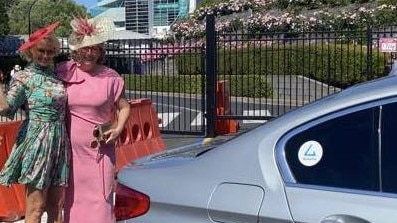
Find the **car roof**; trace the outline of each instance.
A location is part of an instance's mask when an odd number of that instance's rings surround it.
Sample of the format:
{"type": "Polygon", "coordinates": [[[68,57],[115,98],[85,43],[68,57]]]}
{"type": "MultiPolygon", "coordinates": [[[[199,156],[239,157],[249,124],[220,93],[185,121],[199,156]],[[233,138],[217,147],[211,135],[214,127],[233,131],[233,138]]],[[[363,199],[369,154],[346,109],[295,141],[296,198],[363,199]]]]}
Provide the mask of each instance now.
{"type": "Polygon", "coordinates": [[[341,91],[308,104],[291,111],[250,131],[249,131],[241,135],[252,135],[247,137],[236,137],[235,140],[249,140],[247,141],[257,140],[258,144],[262,140],[264,135],[268,136],[267,139],[272,136],[278,138],[280,137],[292,128],[303,124],[309,121],[333,112],[372,101],[397,96],[397,75],[390,75],[381,78],[359,84],[353,86],[341,91]]]}

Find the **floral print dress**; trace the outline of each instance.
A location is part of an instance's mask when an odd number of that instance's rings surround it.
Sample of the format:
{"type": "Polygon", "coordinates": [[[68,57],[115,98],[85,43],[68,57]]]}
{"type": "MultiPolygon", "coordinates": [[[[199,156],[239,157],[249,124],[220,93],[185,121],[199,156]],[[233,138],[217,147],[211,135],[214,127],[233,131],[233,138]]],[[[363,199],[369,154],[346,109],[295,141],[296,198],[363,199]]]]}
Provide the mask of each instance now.
{"type": "Polygon", "coordinates": [[[9,185],[14,183],[27,184],[38,189],[44,189],[50,186],[67,186],[69,172],[70,144],[64,120],[67,100],[67,96],[66,91],[61,81],[57,79],[53,71],[48,68],[43,68],[33,64],[22,71],[16,73],[11,82],[8,91],[6,95],[6,99],[11,109],[7,116],[11,119],[22,105],[26,113],[26,117],[21,126],[13,150],[0,173],[0,184],[9,185]]]}

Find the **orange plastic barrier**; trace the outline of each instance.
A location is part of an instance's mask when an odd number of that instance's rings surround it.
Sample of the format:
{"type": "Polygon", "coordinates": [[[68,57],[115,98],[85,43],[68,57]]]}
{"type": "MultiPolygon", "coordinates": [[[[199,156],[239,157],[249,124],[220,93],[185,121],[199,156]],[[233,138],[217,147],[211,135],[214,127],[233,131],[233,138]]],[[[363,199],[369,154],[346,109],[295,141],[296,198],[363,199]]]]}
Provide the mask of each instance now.
{"type": "MultiPolygon", "coordinates": [[[[229,81],[227,80],[222,80],[217,82],[216,93],[216,105],[217,115],[221,116],[224,115],[230,115],[231,113],[230,102],[230,88],[229,81]]],[[[218,135],[234,133],[238,133],[237,132],[239,128],[239,124],[236,120],[228,119],[218,119],[215,124],[215,133],[218,135]]]]}
{"type": "Polygon", "coordinates": [[[221,80],[217,82],[216,91],[216,107],[219,108],[224,108],[224,109],[227,114],[230,112],[230,88],[229,81],[227,80],[221,80]]]}
{"type": "MultiPolygon", "coordinates": [[[[0,222],[5,221],[16,221],[23,218],[25,213],[25,186],[16,184],[9,187],[0,186],[0,222]]],[[[21,121],[14,121],[12,122],[6,122],[0,123],[0,169],[2,169],[7,159],[10,154],[16,138],[21,121]]]]}
{"type": "Polygon", "coordinates": [[[151,99],[138,99],[129,101],[131,110],[129,119],[126,125],[126,130],[120,138],[117,144],[116,153],[116,171],[120,170],[125,165],[138,158],[151,154],[165,150],[165,144],[161,136],[157,114],[150,100],[151,99]]]}

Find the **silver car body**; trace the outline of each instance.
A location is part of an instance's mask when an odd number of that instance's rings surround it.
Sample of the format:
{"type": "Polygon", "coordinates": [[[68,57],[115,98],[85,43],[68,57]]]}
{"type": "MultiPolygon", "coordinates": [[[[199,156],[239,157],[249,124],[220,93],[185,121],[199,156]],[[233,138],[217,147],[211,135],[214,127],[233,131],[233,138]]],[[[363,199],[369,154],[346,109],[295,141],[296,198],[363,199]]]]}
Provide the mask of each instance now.
{"type": "Polygon", "coordinates": [[[290,112],[261,126],[234,138],[212,149],[204,150],[203,154],[188,154],[189,147],[171,149],[162,154],[146,157],[124,168],[118,175],[118,181],[122,184],[148,195],[151,203],[147,214],[124,222],[147,223],[205,223],[209,222],[240,223],[286,223],[290,222],[309,223],[335,223],[339,222],[354,223],[395,223],[397,216],[397,194],[302,184],[296,182],[286,161],[284,146],[291,135],[309,127],[353,111],[388,102],[397,102],[397,76],[390,76],[355,86],[290,112]]]}

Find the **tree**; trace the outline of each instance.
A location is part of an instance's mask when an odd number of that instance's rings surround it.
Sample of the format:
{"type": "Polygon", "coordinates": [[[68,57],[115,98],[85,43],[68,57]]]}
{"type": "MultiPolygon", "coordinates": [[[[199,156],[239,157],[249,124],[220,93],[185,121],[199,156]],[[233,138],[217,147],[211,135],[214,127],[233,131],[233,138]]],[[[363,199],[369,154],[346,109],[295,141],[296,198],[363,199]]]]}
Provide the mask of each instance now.
{"type": "Polygon", "coordinates": [[[8,24],[9,19],[7,14],[6,11],[6,7],[8,2],[5,0],[0,0],[0,36],[3,36],[8,34],[10,30],[10,28],[8,24]]]}
{"type": "MultiPolygon", "coordinates": [[[[85,7],[77,5],[74,1],[70,0],[37,0],[31,9],[30,15],[31,29],[33,31],[39,28],[50,24],[56,21],[60,21],[60,26],[57,28],[56,33],[57,36],[66,37],[70,34],[71,30],[70,23],[74,16],[80,16],[82,17],[89,16],[85,7]]],[[[19,35],[24,34],[28,34],[29,20],[29,9],[32,5],[33,1],[31,0],[21,0],[16,4],[12,5],[8,11],[9,15],[10,34],[19,35]]]]}

